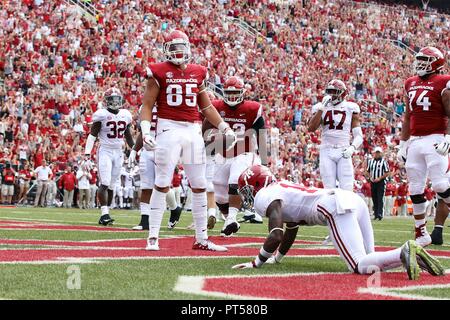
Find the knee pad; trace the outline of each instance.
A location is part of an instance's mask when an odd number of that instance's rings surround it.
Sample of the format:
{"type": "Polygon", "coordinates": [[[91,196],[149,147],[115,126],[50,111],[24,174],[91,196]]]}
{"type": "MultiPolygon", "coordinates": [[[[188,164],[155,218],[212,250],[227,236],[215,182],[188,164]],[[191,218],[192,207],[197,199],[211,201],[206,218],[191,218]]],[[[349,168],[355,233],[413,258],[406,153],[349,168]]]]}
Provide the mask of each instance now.
{"type": "Polygon", "coordinates": [[[207,185],[206,177],[198,176],[196,177],[187,177],[189,178],[189,182],[192,189],[206,189],[207,185]],[[192,178],[194,179],[191,179],[192,178]]]}
{"type": "Polygon", "coordinates": [[[222,203],[224,204],[216,202],[216,204],[222,214],[226,215],[228,214],[229,204],[230,203],[222,203]]]}
{"type": "Polygon", "coordinates": [[[424,194],[418,194],[414,195],[411,195],[410,197],[413,204],[413,214],[415,215],[419,215],[425,213],[426,209],[427,201],[424,196],[424,194]]]}
{"type": "Polygon", "coordinates": [[[236,184],[229,184],[228,189],[228,194],[231,195],[238,195],[238,185],[236,184]]]}

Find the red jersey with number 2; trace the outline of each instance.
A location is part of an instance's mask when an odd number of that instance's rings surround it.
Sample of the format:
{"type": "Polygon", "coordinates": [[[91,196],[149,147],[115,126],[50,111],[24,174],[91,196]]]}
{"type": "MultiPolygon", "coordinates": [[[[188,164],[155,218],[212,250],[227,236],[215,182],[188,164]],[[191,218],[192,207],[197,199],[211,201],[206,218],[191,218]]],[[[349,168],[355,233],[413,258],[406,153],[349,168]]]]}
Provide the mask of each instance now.
{"type": "Polygon", "coordinates": [[[169,62],[150,64],[147,73],[148,77],[154,78],[158,83],[160,90],[156,101],[157,105],[158,118],[178,121],[193,122],[201,121],[200,114],[198,107],[198,95],[200,86],[205,83],[208,77],[208,73],[206,68],[202,66],[194,64],[188,64],[184,70],[169,62]]]}
{"type": "Polygon", "coordinates": [[[434,134],[446,134],[448,119],[443,106],[442,97],[443,91],[450,88],[450,75],[433,74],[433,75],[423,78],[416,76],[408,78],[405,83],[405,89],[408,95],[409,105],[408,105],[410,116],[410,133],[414,136],[424,136],[434,134]]]}

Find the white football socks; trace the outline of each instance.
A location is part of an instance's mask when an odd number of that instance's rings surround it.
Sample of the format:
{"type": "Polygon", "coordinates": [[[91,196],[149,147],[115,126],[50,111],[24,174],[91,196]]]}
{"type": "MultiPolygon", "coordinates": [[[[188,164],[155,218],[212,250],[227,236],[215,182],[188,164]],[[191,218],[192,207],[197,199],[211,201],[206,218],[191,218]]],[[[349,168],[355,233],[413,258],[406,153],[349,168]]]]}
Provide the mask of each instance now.
{"type": "Polygon", "coordinates": [[[202,242],[208,238],[207,233],[207,199],[206,192],[199,193],[192,193],[192,211],[195,228],[196,234],[196,242],[202,242]]]}
{"type": "Polygon", "coordinates": [[[158,238],[162,220],[164,212],[166,208],[166,193],[161,192],[155,189],[154,188],[151,198],[149,206],[150,206],[149,223],[149,238],[158,238]]]}
{"type": "Polygon", "coordinates": [[[207,213],[208,217],[212,216],[215,217],[216,215],[216,208],[209,208],[207,211],[208,215],[207,213]]]}
{"type": "Polygon", "coordinates": [[[149,203],[141,202],[140,203],[140,211],[141,215],[145,215],[149,216],[150,214],[150,205],[149,203]]]}
{"type": "Polygon", "coordinates": [[[227,223],[236,222],[236,218],[239,210],[237,209],[239,208],[232,207],[230,206],[228,210],[228,215],[226,219],[226,221],[227,223]]]}
{"type": "Polygon", "coordinates": [[[383,271],[399,267],[402,265],[401,259],[400,257],[402,248],[397,248],[397,249],[384,252],[374,252],[369,254],[365,256],[359,261],[358,266],[358,272],[361,274],[369,274],[373,273],[377,271],[383,271]]]}
{"type": "Polygon", "coordinates": [[[421,225],[426,224],[426,220],[425,218],[423,219],[416,219],[415,221],[415,225],[416,227],[420,227],[421,225]]]}
{"type": "Polygon", "coordinates": [[[109,207],[107,206],[101,206],[101,215],[103,216],[109,214],[109,207]]]}

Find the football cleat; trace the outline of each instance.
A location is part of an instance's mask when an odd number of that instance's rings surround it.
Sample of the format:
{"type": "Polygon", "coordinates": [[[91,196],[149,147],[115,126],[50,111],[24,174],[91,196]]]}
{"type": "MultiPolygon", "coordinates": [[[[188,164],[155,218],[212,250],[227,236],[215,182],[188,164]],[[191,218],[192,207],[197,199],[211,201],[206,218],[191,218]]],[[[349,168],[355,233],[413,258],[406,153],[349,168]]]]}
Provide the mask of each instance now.
{"type": "Polygon", "coordinates": [[[401,253],[400,257],[403,265],[407,272],[409,280],[418,280],[420,275],[420,268],[417,259],[417,250],[418,246],[414,240],[409,240],[403,245],[401,249],[401,253]]]}
{"type": "Polygon", "coordinates": [[[215,225],[217,220],[215,216],[212,215],[208,217],[207,228],[208,229],[210,230],[214,228],[215,225]]]}
{"type": "Polygon", "coordinates": [[[421,269],[426,271],[432,275],[435,276],[442,276],[445,274],[445,270],[441,264],[436,258],[429,254],[426,250],[419,246],[417,246],[417,251],[416,255],[417,261],[421,269]]]}
{"type": "Polygon", "coordinates": [[[99,220],[98,223],[98,224],[106,226],[108,225],[112,225],[115,220],[110,217],[109,214],[105,214],[107,215],[102,215],[99,220]]]}
{"type": "Polygon", "coordinates": [[[226,247],[214,244],[214,243],[209,240],[205,240],[202,242],[201,243],[196,241],[193,245],[193,249],[196,250],[203,250],[210,251],[225,252],[229,250],[226,247]]]}
{"type": "Polygon", "coordinates": [[[240,226],[238,222],[235,221],[225,225],[223,229],[221,230],[221,234],[224,234],[225,236],[229,236],[233,234],[233,233],[237,233],[240,228],[240,226]]]}
{"type": "Polygon", "coordinates": [[[148,215],[141,215],[141,219],[140,224],[132,228],[132,230],[140,231],[145,230],[149,230],[149,219],[148,215]]]}
{"type": "Polygon", "coordinates": [[[431,244],[432,240],[431,237],[426,228],[426,223],[420,226],[415,228],[415,239],[416,243],[422,247],[425,247],[431,244]]]}
{"type": "Polygon", "coordinates": [[[180,207],[175,208],[177,209],[171,210],[171,214],[169,219],[168,226],[169,229],[173,229],[178,223],[182,212],[182,208],[180,207]]]}
{"type": "Polygon", "coordinates": [[[158,240],[158,238],[148,238],[147,243],[146,250],[151,251],[158,251],[160,250],[158,240]]]}
{"type": "Polygon", "coordinates": [[[438,245],[442,245],[443,243],[443,237],[442,233],[443,229],[439,227],[437,228],[435,227],[432,232],[430,236],[431,236],[431,240],[432,240],[431,244],[438,245]]]}

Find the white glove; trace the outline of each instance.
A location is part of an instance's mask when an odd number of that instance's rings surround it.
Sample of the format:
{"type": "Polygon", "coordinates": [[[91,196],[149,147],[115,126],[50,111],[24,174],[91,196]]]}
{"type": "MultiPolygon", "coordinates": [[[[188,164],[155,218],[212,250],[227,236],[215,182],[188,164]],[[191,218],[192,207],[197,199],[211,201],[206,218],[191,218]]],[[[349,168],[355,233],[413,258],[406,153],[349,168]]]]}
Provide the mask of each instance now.
{"type": "Polygon", "coordinates": [[[398,147],[399,149],[397,153],[397,160],[401,163],[405,163],[406,161],[407,151],[407,147],[408,145],[406,141],[401,140],[399,145],[398,147]]]}
{"type": "Polygon", "coordinates": [[[329,95],[325,95],[322,100],[321,105],[322,103],[322,111],[323,109],[323,108],[327,106],[328,102],[329,104],[332,99],[333,98],[329,95]]]}
{"type": "Polygon", "coordinates": [[[252,262],[250,262],[239,264],[233,266],[232,269],[244,269],[257,268],[255,263],[254,262],[253,260],[252,262]]]}
{"type": "Polygon", "coordinates": [[[154,150],[156,146],[156,142],[154,137],[150,134],[145,134],[147,135],[143,135],[143,145],[145,149],[145,150],[149,151],[154,150]]]}
{"type": "Polygon", "coordinates": [[[343,158],[347,159],[351,157],[355,151],[356,150],[354,146],[352,145],[350,145],[350,146],[344,149],[342,153],[343,158]]]}
{"type": "Polygon", "coordinates": [[[445,140],[438,144],[436,144],[434,145],[437,153],[440,155],[445,156],[447,156],[450,150],[450,135],[446,135],[445,138],[445,140]]]}
{"type": "Polygon", "coordinates": [[[133,167],[136,160],[136,156],[137,154],[136,150],[132,149],[129,156],[128,161],[128,168],[132,168],[133,167]]]}

